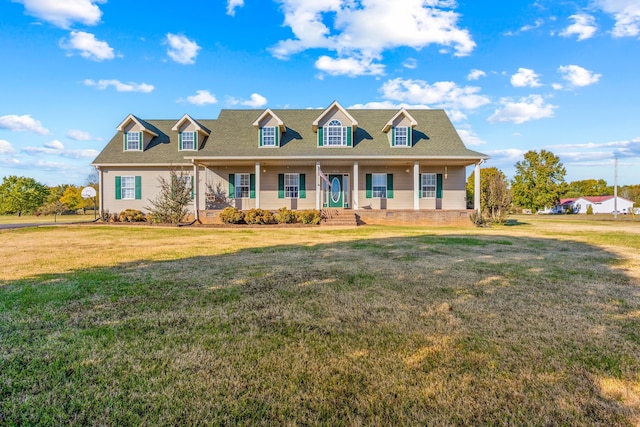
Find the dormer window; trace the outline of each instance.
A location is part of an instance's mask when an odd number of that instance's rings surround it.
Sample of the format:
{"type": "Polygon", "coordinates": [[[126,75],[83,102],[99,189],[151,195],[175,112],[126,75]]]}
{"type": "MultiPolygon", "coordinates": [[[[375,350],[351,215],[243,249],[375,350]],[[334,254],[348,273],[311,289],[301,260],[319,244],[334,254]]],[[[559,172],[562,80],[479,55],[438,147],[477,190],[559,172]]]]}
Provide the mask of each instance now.
{"type": "Polygon", "coordinates": [[[126,132],[125,151],[142,151],[142,132],[126,132]]]}
{"type": "Polygon", "coordinates": [[[273,126],[269,126],[261,128],[261,146],[266,147],[277,147],[277,127],[273,126]]]}
{"type": "Polygon", "coordinates": [[[347,127],[342,125],[340,121],[336,119],[332,119],[324,128],[324,137],[323,146],[347,146],[347,127]]]}
{"type": "Polygon", "coordinates": [[[408,147],[411,145],[410,140],[410,134],[411,128],[404,126],[398,126],[394,127],[394,131],[393,138],[394,146],[408,147]]]}
{"type": "Polygon", "coordinates": [[[197,132],[189,131],[184,131],[180,133],[180,151],[196,151],[197,132]]]}

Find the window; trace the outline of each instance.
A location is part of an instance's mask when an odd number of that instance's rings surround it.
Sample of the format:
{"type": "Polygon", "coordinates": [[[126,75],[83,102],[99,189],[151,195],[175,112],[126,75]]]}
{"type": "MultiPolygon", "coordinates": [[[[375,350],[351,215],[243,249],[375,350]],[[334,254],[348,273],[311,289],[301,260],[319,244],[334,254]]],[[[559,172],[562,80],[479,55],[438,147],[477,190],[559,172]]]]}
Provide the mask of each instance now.
{"type": "MultiPolygon", "coordinates": [[[[175,178],[178,182],[182,182],[183,186],[182,187],[186,191],[184,192],[189,191],[191,197],[192,199],[194,195],[193,186],[193,178],[189,175],[184,175],[182,176],[176,176],[175,178]]],[[[176,191],[178,186],[176,184],[176,191]]]]}
{"type": "Polygon", "coordinates": [[[373,174],[372,178],[373,180],[372,189],[373,187],[373,198],[386,198],[387,194],[387,174],[373,174]]]}
{"type": "Polygon", "coordinates": [[[324,127],[324,135],[323,146],[347,146],[347,127],[342,125],[340,121],[334,119],[329,122],[329,124],[324,127]]]}
{"type": "Polygon", "coordinates": [[[275,147],[276,145],[276,127],[266,127],[262,128],[262,146],[275,147]]]}
{"type": "Polygon", "coordinates": [[[436,198],[436,190],[437,182],[435,173],[426,173],[421,175],[421,197],[426,198],[436,198]]]}
{"type": "Polygon", "coordinates": [[[298,198],[299,194],[299,174],[285,174],[284,179],[284,186],[285,198],[290,198],[294,199],[298,198]]]}
{"type": "Polygon", "coordinates": [[[250,174],[235,174],[235,198],[250,198],[250,174]]]}
{"type": "Polygon", "coordinates": [[[135,199],[135,176],[121,176],[121,199],[135,199]]]}
{"type": "Polygon", "coordinates": [[[394,130],[394,146],[409,146],[408,132],[410,128],[402,126],[403,127],[395,127],[394,130]]]}
{"type": "Polygon", "coordinates": [[[139,132],[127,132],[126,134],[125,151],[134,150],[138,150],[139,152],[142,148],[141,147],[141,133],[139,132]]]}
{"type": "Polygon", "coordinates": [[[186,132],[181,132],[181,146],[180,150],[196,150],[196,140],[195,136],[196,132],[193,132],[189,131],[189,132],[184,131],[186,132]]]}

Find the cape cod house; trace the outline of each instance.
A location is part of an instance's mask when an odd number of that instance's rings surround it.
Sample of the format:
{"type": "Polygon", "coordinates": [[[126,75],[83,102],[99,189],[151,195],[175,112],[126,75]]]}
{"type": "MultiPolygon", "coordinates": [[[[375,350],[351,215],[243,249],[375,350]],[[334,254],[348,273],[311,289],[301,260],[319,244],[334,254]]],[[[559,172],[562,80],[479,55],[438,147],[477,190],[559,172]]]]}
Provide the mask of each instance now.
{"type": "MultiPolygon", "coordinates": [[[[372,223],[393,220],[416,222],[438,219],[453,222],[468,215],[465,186],[467,166],[475,165],[477,171],[487,155],[467,149],[443,110],[393,110],[345,109],[336,101],[324,110],[305,109],[223,110],[215,120],[196,120],[187,115],[177,120],[144,120],[130,114],[117,127],[117,132],[93,162],[99,173],[100,187],[100,210],[115,213],[127,209],[146,210],[159,191],[159,177],[169,178],[171,168],[187,171],[193,186],[192,218],[204,223],[217,221],[219,210],[231,205],[243,210],[254,208],[274,210],[284,207],[291,209],[335,209],[357,213],[363,221],[372,223]]],[[[477,196],[474,206],[480,206],[477,196]]]]}

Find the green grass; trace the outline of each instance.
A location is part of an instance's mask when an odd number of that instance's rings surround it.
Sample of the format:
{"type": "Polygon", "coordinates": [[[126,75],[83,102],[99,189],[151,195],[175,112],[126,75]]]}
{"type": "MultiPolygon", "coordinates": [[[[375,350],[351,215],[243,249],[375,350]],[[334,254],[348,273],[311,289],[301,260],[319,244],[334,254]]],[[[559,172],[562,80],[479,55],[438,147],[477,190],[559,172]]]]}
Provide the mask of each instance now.
{"type": "Polygon", "coordinates": [[[37,216],[33,215],[23,215],[19,216],[15,215],[0,215],[0,224],[23,224],[32,223],[37,224],[83,222],[89,222],[94,220],[93,212],[88,214],[77,214],[59,215],[54,218],[54,215],[41,215],[37,216]]]}
{"type": "Polygon", "coordinates": [[[612,232],[625,235],[625,239],[612,239],[579,223],[563,222],[554,233],[544,219],[532,218],[522,225],[487,229],[425,229],[418,227],[364,227],[356,229],[230,229],[87,226],[1,231],[0,310],[0,425],[637,425],[640,421],[640,309],[639,231],[613,227],[612,232]]]}

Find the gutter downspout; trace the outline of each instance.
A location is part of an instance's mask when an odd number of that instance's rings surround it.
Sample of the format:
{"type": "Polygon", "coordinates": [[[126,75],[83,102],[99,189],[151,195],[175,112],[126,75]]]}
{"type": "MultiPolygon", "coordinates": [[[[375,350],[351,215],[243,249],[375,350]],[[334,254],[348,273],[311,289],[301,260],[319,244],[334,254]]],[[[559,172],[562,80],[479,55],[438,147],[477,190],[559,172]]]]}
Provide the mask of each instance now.
{"type": "Polygon", "coordinates": [[[480,200],[480,166],[485,160],[481,160],[475,165],[474,186],[474,208],[480,216],[481,213],[480,200]]]}

